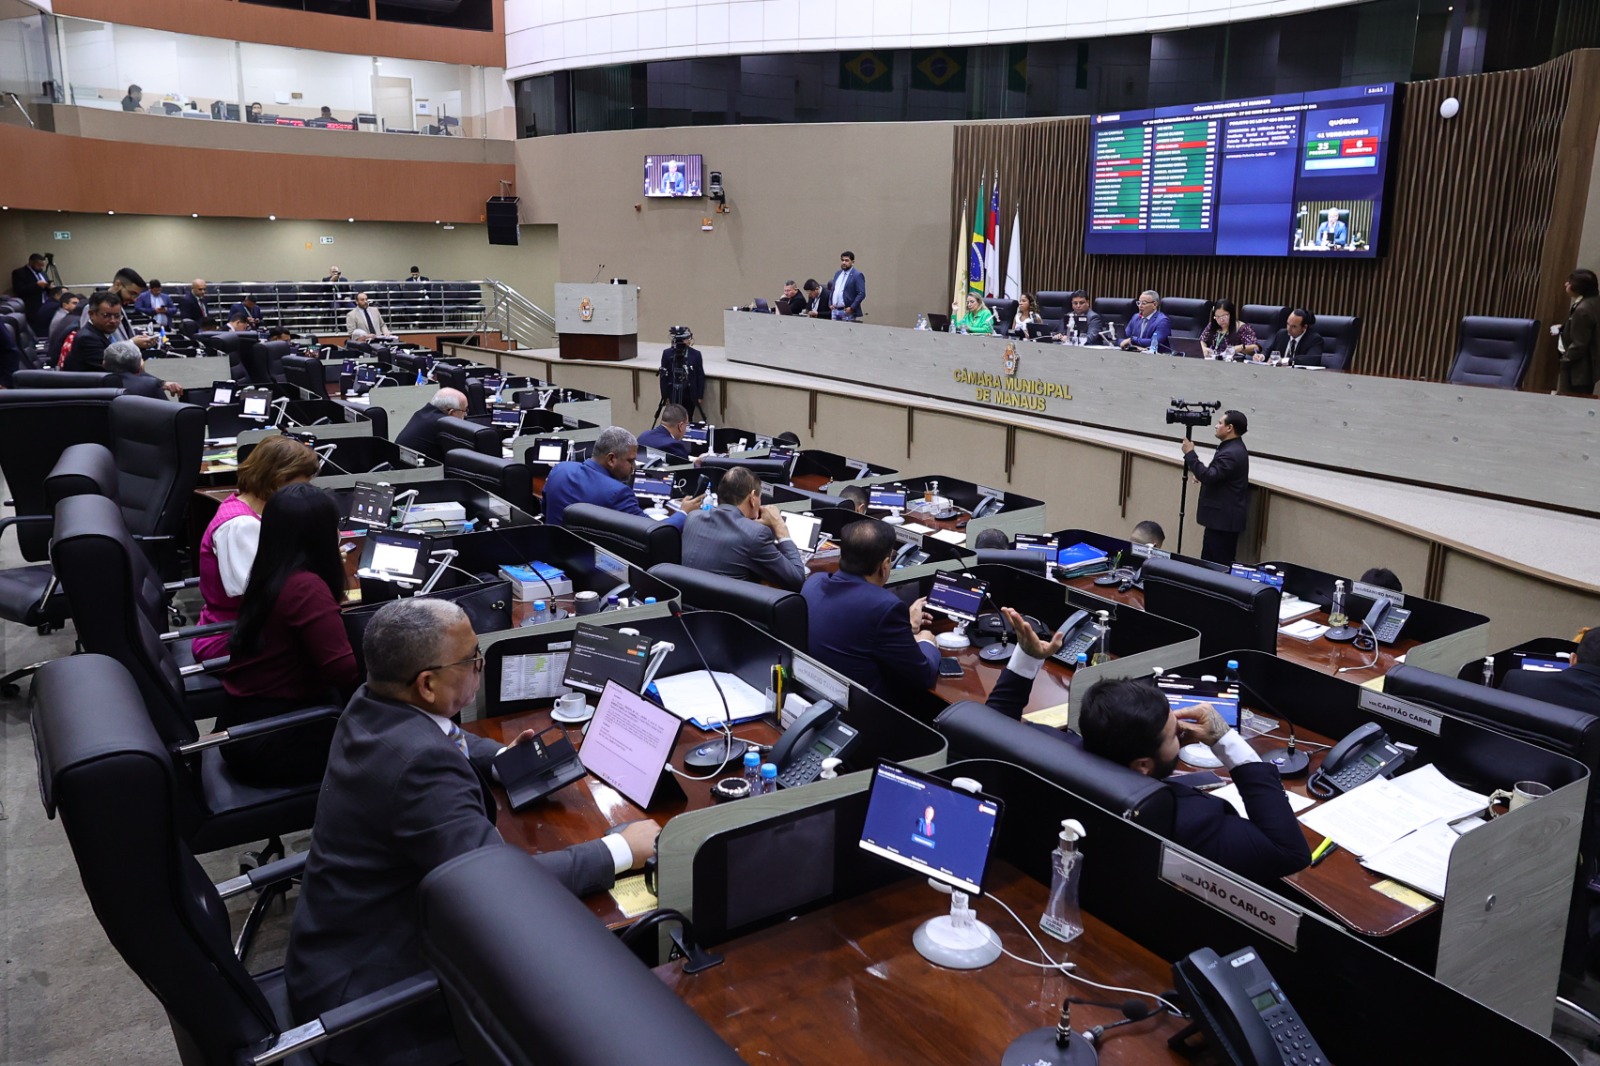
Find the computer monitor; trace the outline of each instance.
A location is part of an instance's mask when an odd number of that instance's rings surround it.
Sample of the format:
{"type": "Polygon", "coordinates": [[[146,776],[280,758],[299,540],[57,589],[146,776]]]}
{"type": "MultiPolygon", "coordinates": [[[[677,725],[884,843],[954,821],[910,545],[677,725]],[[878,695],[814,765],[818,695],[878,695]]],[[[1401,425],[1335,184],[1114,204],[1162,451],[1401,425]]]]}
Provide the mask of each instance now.
{"type": "Polygon", "coordinates": [[[235,382],[230,381],[214,381],[212,388],[211,406],[224,405],[233,403],[238,388],[235,382]]]}
{"type": "Polygon", "coordinates": [[[684,723],[677,716],[612,680],[607,680],[582,744],[582,762],[588,772],[610,786],[642,811],[650,808],[684,723]]]}
{"type": "Polygon", "coordinates": [[[643,687],[652,642],[647,638],[580,622],[574,631],[573,644],[563,679],[565,684],[575,689],[594,694],[602,693],[607,681],[614,681],[626,688],[637,691],[643,687]]]}
{"type": "Polygon", "coordinates": [[[390,523],[396,491],[392,484],[357,480],[353,491],[348,519],[352,523],[380,529],[387,529],[390,523]]]}
{"type": "Polygon", "coordinates": [[[968,623],[976,620],[988,591],[988,583],[966,575],[940,571],[935,574],[926,602],[927,608],[938,611],[959,622],[968,623]]]}
{"type": "Polygon", "coordinates": [[[1571,661],[1567,659],[1559,659],[1528,655],[1518,657],[1518,667],[1534,672],[1558,672],[1568,669],[1571,665],[1571,661]]]}
{"type": "Polygon", "coordinates": [[[378,365],[371,363],[357,365],[355,373],[355,385],[370,388],[375,386],[382,374],[382,370],[378,365]]]}
{"type": "Polygon", "coordinates": [[[891,510],[903,510],[906,503],[906,491],[901,490],[870,489],[869,494],[868,509],[891,510]]]}
{"type": "Polygon", "coordinates": [[[1240,695],[1237,686],[1231,683],[1170,675],[1164,675],[1156,681],[1173,711],[1188,710],[1208,702],[1215,708],[1230,728],[1237,728],[1239,719],[1240,695]]]}
{"type": "Polygon", "coordinates": [[[685,427],[684,440],[692,443],[709,444],[710,438],[710,428],[704,423],[690,423],[685,427]]]}
{"type": "Polygon", "coordinates": [[[860,843],[862,849],[971,894],[980,894],[1003,809],[1003,802],[995,797],[963,791],[935,778],[892,763],[882,762],[875,768],[860,843]]]}
{"type": "Polygon", "coordinates": [[[1017,533],[1013,539],[1013,549],[1019,550],[1033,551],[1047,556],[1051,562],[1056,561],[1059,545],[1056,537],[1048,534],[1039,534],[1017,533]]]}
{"type": "Polygon", "coordinates": [[[660,478],[640,475],[635,477],[632,488],[636,496],[661,501],[669,500],[672,495],[672,478],[660,478]]]}
{"type": "Polygon", "coordinates": [[[814,516],[796,512],[786,512],[782,516],[792,541],[801,552],[810,552],[815,551],[821,526],[821,519],[814,516]]]}
{"type": "Polygon", "coordinates": [[[523,418],[523,412],[516,408],[502,408],[498,407],[492,410],[492,424],[498,426],[509,428],[514,431],[520,429],[523,418]]]}
{"type": "Polygon", "coordinates": [[[565,460],[569,442],[561,438],[537,438],[527,454],[531,462],[554,465],[565,460]]]}
{"type": "Polygon", "coordinates": [[[366,538],[358,570],[358,576],[421,583],[427,576],[426,572],[429,556],[429,537],[419,534],[374,529],[366,538]]]}
{"type": "Polygon", "coordinates": [[[246,417],[255,418],[267,418],[271,399],[271,388],[263,386],[250,386],[241,390],[237,395],[241,405],[241,414],[246,417]]]}

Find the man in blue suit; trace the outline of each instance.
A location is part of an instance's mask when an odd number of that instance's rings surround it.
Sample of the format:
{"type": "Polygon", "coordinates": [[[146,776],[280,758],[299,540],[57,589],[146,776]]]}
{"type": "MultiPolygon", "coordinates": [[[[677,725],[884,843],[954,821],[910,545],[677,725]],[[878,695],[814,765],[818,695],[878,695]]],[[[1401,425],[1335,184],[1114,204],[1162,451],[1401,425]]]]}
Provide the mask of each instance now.
{"type": "Polygon", "coordinates": [[[839,271],[835,274],[826,291],[832,319],[852,322],[862,316],[861,306],[866,296],[866,286],[864,275],[854,267],[855,258],[853,252],[848,250],[841,253],[839,271]]]}
{"type": "Polygon", "coordinates": [[[1160,298],[1159,293],[1148,289],[1138,297],[1139,312],[1126,326],[1127,335],[1119,345],[1126,350],[1170,351],[1168,344],[1172,331],[1171,321],[1159,310],[1160,298]]]}
{"type": "MultiPolygon", "coordinates": [[[[546,525],[560,525],[566,508],[574,503],[589,503],[637,516],[645,515],[631,487],[637,459],[638,441],[630,432],[620,427],[612,426],[602,431],[595,444],[592,457],[584,462],[562,462],[553,467],[546,481],[543,500],[546,525]]],[[[689,512],[697,511],[704,495],[682,501],[684,510],[666,520],[681,529],[689,512]]]]}
{"type": "Polygon", "coordinates": [[[657,426],[640,435],[637,442],[640,446],[654,449],[684,460],[690,459],[690,449],[684,438],[689,415],[684,407],[670,402],[662,409],[657,426]]]}
{"type": "Polygon", "coordinates": [[[1166,779],[1176,767],[1181,743],[1204,743],[1229,771],[1241,794],[1249,818],[1241,818],[1228,802],[1180,783],[1168,783],[1175,796],[1173,841],[1264,886],[1310,865],[1310,848],[1288,801],[1276,767],[1260,760],[1258,753],[1208,704],[1173,712],[1164,694],[1147,677],[1099,680],[1086,692],[1078,720],[1085,750],[1156,779],[1166,779]]]}
{"type": "Polygon", "coordinates": [[[1338,209],[1328,209],[1316,233],[1316,244],[1320,247],[1344,247],[1348,242],[1348,228],[1342,220],[1338,209]]]}

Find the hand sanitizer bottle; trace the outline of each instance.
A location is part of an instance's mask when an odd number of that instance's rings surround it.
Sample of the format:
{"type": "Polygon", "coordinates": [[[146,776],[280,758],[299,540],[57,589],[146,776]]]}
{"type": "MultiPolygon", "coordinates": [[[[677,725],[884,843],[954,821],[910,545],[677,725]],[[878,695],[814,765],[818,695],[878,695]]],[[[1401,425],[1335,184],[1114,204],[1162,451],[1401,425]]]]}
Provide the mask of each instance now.
{"type": "Polygon", "coordinates": [[[1083,923],[1079,902],[1079,893],[1083,856],[1077,849],[1077,842],[1087,834],[1081,823],[1074,819],[1062,820],[1057,847],[1052,856],[1052,876],[1050,892],[1040,925],[1044,932],[1068,943],[1083,933],[1083,923]]]}

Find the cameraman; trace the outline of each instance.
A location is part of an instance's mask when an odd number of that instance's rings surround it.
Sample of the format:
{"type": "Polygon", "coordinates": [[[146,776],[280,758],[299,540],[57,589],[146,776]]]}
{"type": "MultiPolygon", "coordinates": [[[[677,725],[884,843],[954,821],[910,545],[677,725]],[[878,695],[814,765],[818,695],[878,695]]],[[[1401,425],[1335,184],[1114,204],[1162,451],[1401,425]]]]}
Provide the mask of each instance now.
{"type": "Polygon", "coordinates": [[[1214,426],[1214,433],[1219,443],[1214,457],[1210,465],[1202,464],[1195,454],[1193,441],[1187,438],[1181,443],[1185,466],[1200,485],[1196,516],[1199,523],[1205,530],[1201,558],[1208,561],[1230,566],[1235,559],[1238,537],[1245,527],[1249,500],[1248,472],[1249,462],[1248,450],[1241,439],[1248,429],[1247,417],[1241,412],[1229,410],[1221,414],[1214,426]]]}
{"type": "Polygon", "coordinates": [[[706,419],[703,401],[705,390],[705,376],[702,354],[689,344],[694,336],[688,326],[673,326],[668,330],[673,344],[662,352],[659,374],[661,401],[656,415],[669,404],[678,404],[691,415],[698,408],[702,420],[706,419]]]}

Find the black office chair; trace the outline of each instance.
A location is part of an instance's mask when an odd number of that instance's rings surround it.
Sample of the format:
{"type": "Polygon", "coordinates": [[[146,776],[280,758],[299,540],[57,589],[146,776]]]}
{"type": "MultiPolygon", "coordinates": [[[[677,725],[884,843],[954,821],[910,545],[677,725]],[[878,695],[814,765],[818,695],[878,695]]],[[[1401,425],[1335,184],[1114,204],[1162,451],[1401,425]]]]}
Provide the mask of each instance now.
{"type": "Polygon", "coordinates": [[[311,707],[251,723],[202,739],[194,725],[197,718],[214,717],[227,699],[224,691],[187,688],[188,678],[204,671],[201,665],[181,666],[172,647],[162,639],[164,604],[152,601],[144,556],[128,536],[116,504],[101,495],[79,495],[58,504],[51,560],[73,608],[79,641],[85,651],[115,658],[134,680],[143,706],[193,798],[193,811],[181,828],[197,853],[268,839],[261,855],[282,854],[279,834],[311,828],[321,782],[294,786],[252,786],[238,780],[222,758],[220,745],[339,715],[340,707],[311,707]]]}
{"type": "Polygon", "coordinates": [[[319,357],[291,354],[283,355],[281,362],[284,381],[300,390],[306,399],[322,399],[328,397],[326,369],[319,357]]]}
{"type": "Polygon", "coordinates": [[[725,612],[746,620],[780,640],[803,652],[808,650],[808,608],[804,597],[799,593],[677,564],[665,563],[649,567],[650,574],[681,591],[683,604],[694,609],[725,612]]]}
{"type": "Polygon", "coordinates": [[[46,478],[67,446],[81,442],[110,443],[110,404],[122,393],[115,389],[0,389],[0,468],[15,516],[27,519],[17,530],[23,558],[33,563],[48,558],[49,518],[53,513],[53,502],[47,499],[44,487],[46,478]]]}
{"type": "Polygon", "coordinates": [[[656,1066],[738,1066],[741,1058],[690,1008],[595,919],[586,907],[527,854],[501,843],[474,851],[441,865],[424,879],[418,893],[423,955],[436,974],[467,1063],[554,1066],[608,1066],[619,1063],[650,1063],[656,1066]],[[594,1024],[594,1006],[602,1002],[614,1005],[605,1024],[594,1024]],[[537,921],[505,923],[505,913],[539,916],[537,921]]]}
{"type": "Polygon", "coordinates": [[[1137,301],[1133,298],[1112,298],[1102,297],[1092,300],[1092,310],[1109,326],[1125,327],[1132,317],[1137,314],[1137,301]]]}
{"type": "Polygon", "coordinates": [[[1251,326],[1260,344],[1264,347],[1270,345],[1279,330],[1284,328],[1291,309],[1285,306],[1261,305],[1246,304],[1239,308],[1239,317],[1240,321],[1251,326]]]}
{"type": "Polygon", "coordinates": [[[1072,291],[1062,290],[1036,292],[1037,305],[1035,309],[1046,322],[1063,323],[1067,314],[1071,311],[1071,301],[1072,291]]]}
{"type": "Polygon", "coordinates": [[[1447,376],[1448,383],[1518,389],[1529,366],[1538,336],[1539,320],[1467,316],[1459,323],[1457,353],[1447,376]]]}
{"type": "Polygon", "coordinates": [[[705,456],[699,466],[699,471],[707,473],[718,471],[717,477],[735,467],[745,467],[761,481],[777,484],[786,484],[790,465],[788,460],[764,458],[739,458],[723,456],[705,456]]]}
{"type": "Polygon", "coordinates": [[[498,458],[502,455],[503,437],[494,427],[481,425],[451,416],[438,418],[434,425],[439,454],[455,449],[463,449],[498,458]]]}
{"type": "Polygon", "coordinates": [[[165,581],[177,580],[185,547],[186,515],[198,478],[206,426],[206,411],[198,406],[126,394],[113,401],[110,408],[111,454],[117,474],[114,497],[120,506],[127,527],[165,581]]]}
{"type": "Polygon", "coordinates": [[[1170,559],[1149,558],[1142,569],[1146,611],[1195,628],[1201,635],[1200,656],[1207,657],[1235,649],[1258,650],[1275,655],[1277,644],[1278,610],[1282,592],[1278,588],[1170,559]]]}
{"type": "Polygon", "coordinates": [[[1028,572],[1043,575],[1047,573],[1050,566],[1054,561],[1049,553],[1014,549],[975,549],[977,565],[995,564],[1008,566],[1028,572]]]}
{"type": "Polygon", "coordinates": [[[1361,317],[1355,316],[1317,315],[1313,329],[1324,338],[1324,349],[1322,363],[1325,369],[1342,371],[1348,369],[1353,361],[1361,331],[1361,317]]]}
{"type": "Polygon", "coordinates": [[[1175,820],[1175,796],[1166,783],[1085,751],[1076,735],[1021,722],[976,701],[960,701],[952,704],[934,719],[934,727],[949,740],[949,759],[990,758],[1017,764],[1083,798],[1163,836],[1172,836],[1175,820]]]}
{"type": "Polygon", "coordinates": [[[90,389],[109,388],[120,389],[124,386],[119,374],[108,372],[76,372],[53,370],[29,369],[18,371],[13,378],[13,388],[18,389],[90,389]]]}
{"type": "Polygon", "coordinates": [[[1173,297],[1164,297],[1160,304],[1160,311],[1168,317],[1172,326],[1172,337],[1198,338],[1210,319],[1211,300],[1173,297]]]}
{"type": "Polygon", "coordinates": [[[183,1066],[241,1063],[269,1050],[291,1053],[283,1060],[291,1066],[313,1066],[304,1049],[386,1013],[436,994],[437,984],[426,972],[333,1012],[288,1043],[279,1039],[293,1027],[281,968],[251,976],[242,965],[254,927],[248,923],[237,944],[230,944],[230,922],[224,898],[280,885],[303,870],[305,854],[252,871],[220,886],[211,885],[186,838],[185,824],[196,815],[184,778],[144,711],[137,686],[118,662],[98,654],[57,659],[41,668],[33,690],[32,726],[42,801],[49,818],[61,820],[93,911],[119,955],[165,1007],[183,1066]]]}
{"type": "Polygon", "coordinates": [[[541,503],[532,490],[532,469],[527,463],[465,449],[456,448],[444,453],[443,478],[462,480],[476,485],[530,515],[541,514],[541,503]]]}
{"type": "Polygon", "coordinates": [[[263,375],[265,383],[286,381],[283,359],[293,354],[293,345],[285,341],[261,341],[256,343],[250,353],[258,372],[263,375]]]}
{"type": "Polygon", "coordinates": [[[626,514],[593,504],[579,503],[567,506],[563,514],[560,526],[644,569],[660,563],[681,563],[682,553],[681,531],[674,525],[645,517],[626,514]]]}
{"type": "Polygon", "coordinates": [[[1015,299],[1003,298],[984,298],[984,304],[994,315],[994,330],[996,334],[1003,334],[1010,329],[1014,321],[1019,301],[1015,299]]]}

